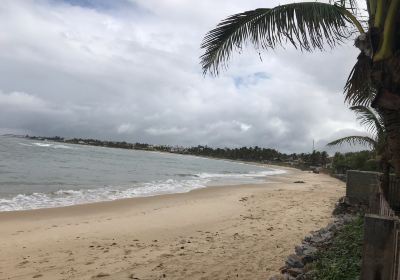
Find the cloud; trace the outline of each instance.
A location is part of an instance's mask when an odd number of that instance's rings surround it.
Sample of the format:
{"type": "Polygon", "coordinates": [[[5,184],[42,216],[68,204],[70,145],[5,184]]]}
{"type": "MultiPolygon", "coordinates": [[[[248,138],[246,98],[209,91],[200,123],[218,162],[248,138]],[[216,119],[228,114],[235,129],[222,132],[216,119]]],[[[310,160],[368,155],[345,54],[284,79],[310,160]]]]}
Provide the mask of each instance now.
{"type": "Polygon", "coordinates": [[[120,125],[117,128],[117,132],[118,134],[122,134],[131,133],[135,131],[135,126],[129,123],[124,123],[120,125]]]}
{"type": "Polygon", "coordinates": [[[188,130],[185,128],[173,127],[161,128],[152,127],[145,129],[145,133],[146,132],[151,135],[155,136],[168,135],[180,135],[188,130]]]}
{"type": "Polygon", "coordinates": [[[10,108],[17,109],[21,109],[33,111],[40,111],[46,108],[46,104],[44,101],[37,97],[28,94],[23,92],[19,92],[3,93],[0,92],[0,106],[1,104],[3,110],[6,110],[10,108]]]}
{"type": "MultiPolygon", "coordinates": [[[[157,144],[186,145],[206,144],[217,147],[251,145],[274,148],[287,152],[310,151],[313,139],[321,141],[343,129],[360,130],[353,114],[346,109],[341,92],[346,78],[356,58],[356,52],[351,43],[325,53],[299,53],[292,49],[262,52],[262,62],[257,52],[249,48],[233,56],[229,69],[218,77],[203,77],[199,62],[201,40],[205,33],[229,14],[264,6],[266,1],[217,1],[207,0],[196,2],[177,0],[104,1],[84,0],[34,0],[22,1],[4,0],[0,8],[0,85],[1,131],[9,130],[40,135],[59,135],[67,137],[85,137],[157,144]]],[[[268,1],[268,5],[277,5],[279,1],[268,1]]]]}

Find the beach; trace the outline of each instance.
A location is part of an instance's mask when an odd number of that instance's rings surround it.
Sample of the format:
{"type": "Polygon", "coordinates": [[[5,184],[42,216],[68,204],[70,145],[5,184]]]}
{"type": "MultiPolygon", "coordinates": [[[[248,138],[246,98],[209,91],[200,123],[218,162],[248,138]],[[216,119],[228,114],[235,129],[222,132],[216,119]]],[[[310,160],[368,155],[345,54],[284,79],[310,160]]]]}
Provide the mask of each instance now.
{"type": "Polygon", "coordinates": [[[293,253],[295,247],[310,231],[319,229],[331,221],[331,213],[335,203],[345,192],[345,183],[324,174],[318,174],[286,168],[287,173],[267,177],[268,181],[263,184],[209,187],[184,193],[135,198],[66,207],[0,213],[0,279],[209,279],[265,279],[279,272],[287,255],[293,253]]]}

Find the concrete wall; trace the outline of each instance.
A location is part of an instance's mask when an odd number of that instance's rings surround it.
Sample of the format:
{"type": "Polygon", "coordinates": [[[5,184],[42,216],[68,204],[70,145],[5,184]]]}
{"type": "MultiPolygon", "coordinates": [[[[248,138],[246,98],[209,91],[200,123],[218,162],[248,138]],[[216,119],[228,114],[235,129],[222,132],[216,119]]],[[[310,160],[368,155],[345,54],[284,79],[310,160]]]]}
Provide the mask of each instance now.
{"type": "Polygon", "coordinates": [[[398,241],[398,219],[393,217],[388,217],[366,214],[364,221],[364,231],[363,252],[361,274],[361,280],[395,280],[399,279],[398,270],[399,263],[398,262],[398,249],[397,245],[398,241]]]}
{"type": "Polygon", "coordinates": [[[370,200],[373,196],[373,194],[377,192],[380,180],[379,179],[380,173],[376,172],[361,171],[349,170],[347,173],[346,192],[346,196],[350,201],[352,203],[362,203],[369,204],[370,200]]]}

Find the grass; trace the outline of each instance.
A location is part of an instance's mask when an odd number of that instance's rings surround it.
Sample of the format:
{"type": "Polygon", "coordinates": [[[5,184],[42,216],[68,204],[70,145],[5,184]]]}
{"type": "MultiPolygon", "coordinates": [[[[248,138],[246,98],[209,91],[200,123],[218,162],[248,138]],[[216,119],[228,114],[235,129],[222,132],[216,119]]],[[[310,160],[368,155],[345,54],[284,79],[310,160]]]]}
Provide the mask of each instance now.
{"type": "Polygon", "coordinates": [[[331,246],[317,255],[317,259],[313,264],[312,268],[315,272],[313,279],[317,280],[352,280],[359,279],[360,275],[362,251],[363,233],[363,217],[358,217],[358,218],[341,229],[334,238],[331,246]]]}

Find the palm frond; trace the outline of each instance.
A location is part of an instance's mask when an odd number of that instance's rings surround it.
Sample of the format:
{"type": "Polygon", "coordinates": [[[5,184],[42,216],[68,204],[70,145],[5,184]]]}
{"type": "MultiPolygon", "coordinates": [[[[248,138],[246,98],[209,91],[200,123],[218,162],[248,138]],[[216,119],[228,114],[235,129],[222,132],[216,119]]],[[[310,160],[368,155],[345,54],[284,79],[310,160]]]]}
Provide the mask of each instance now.
{"type": "Polygon", "coordinates": [[[330,0],[329,2],[337,5],[350,10],[353,11],[357,11],[359,9],[358,5],[357,0],[330,0]]]}
{"type": "Polygon", "coordinates": [[[205,51],[201,58],[201,63],[204,73],[210,72],[214,74],[218,74],[220,65],[226,68],[226,63],[230,58],[232,51],[241,49],[248,40],[258,49],[273,49],[286,43],[290,43],[296,48],[307,51],[312,51],[317,49],[323,50],[326,45],[333,47],[340,43],[351,35],[351,25],[356,20],[346,9],[338,5],[333,5],[328,3],[310,2],[303,2],[278,6],[271,9],[265,8],[248,11],[230,16],[217,25],[217,27],[206,34],[201,46],[205,51]]]}
{"type": "Polygon", "coordinates": [[[377,142],[373,139],[371,137],[365,136],[348,136],[333,141],[327,144],[327,146],[336,146],[344,144],[354,145],[358,144],[371,147],[371,148],[375,149],[377,145],[377,142]]]}
{"type": "Polygon", "coordinates": [[[378,112],[371,108],[364,106],[353,106],[349,108],[357,114],[357,120],[359,120],[361,125],[365,126],[369,132],[377,136],[377,137],[385,135],[385,127],[382,119],[378,112]]]}
{"type": "Polygon", "coordinates": [[[358,57],[356,63],[351,71],[344,88],[345,101],[352,105],[370,105],[376,94],[376,91],[373,87],[371,81],[371,72],[372,62],[371,58],[367,56],[362,52],[358,57]]]}
{"type": "MultiPolygon", "coordinates": [[[[354,15],[363,27],[368,28],[368,17],[367,17],[365,12],[365,8],[359,5],[360,4],[358,0],[329,0],[329,3],[339,6],[349,11],[353,15],[354,15]]],[[[365,1],[368,2],[370,1],[365,1]]]]}

